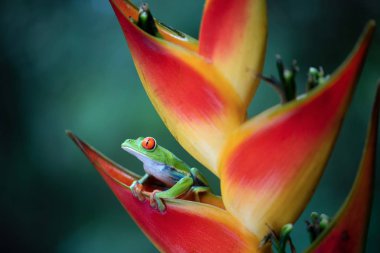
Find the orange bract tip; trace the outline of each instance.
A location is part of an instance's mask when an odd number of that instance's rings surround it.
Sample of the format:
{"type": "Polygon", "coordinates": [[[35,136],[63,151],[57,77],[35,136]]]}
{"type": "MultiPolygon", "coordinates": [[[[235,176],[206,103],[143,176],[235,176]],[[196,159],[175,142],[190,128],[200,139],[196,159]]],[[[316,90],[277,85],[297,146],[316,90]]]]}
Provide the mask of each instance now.
{"type": "Polygon", "coordinates": [[[205,6],[200,30],[199,41],[199,53],[211,61],[225,76],[229,80],[239,96],[243,104],[248,106],[256,90],[259,83],[258,75],[262,70],[266,50],[267,28],[266,0],[238,0],[230,1],[208,0],[205,6]]]}

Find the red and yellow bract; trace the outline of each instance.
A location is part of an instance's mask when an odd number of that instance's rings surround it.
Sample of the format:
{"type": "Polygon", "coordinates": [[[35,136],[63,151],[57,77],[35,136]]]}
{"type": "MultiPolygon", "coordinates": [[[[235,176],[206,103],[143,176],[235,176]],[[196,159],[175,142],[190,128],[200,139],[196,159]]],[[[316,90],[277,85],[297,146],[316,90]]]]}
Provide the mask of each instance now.
{"type": "Polygon", "coordinates": [[[284,224],[294,222],[304,209],[318,183],[334,144],[350,100],[370,43],[374,29],[374,22],[369,22],[359,42],[352,53],[346,61],[332,76],[328,82],[309,93],[287,104],[270,109],[260,114],[243,125],[231,136],[222,155],[222,159],[219,169],[223,199],[227,209],[242,221],[253,232],[263,237],[267,232],[267,223],[277,231],[284,224]]]}
{"type": "MultiPolygon", "coordinates": [[[[201,198],[202,203],[186,200],[176,199],[164,201],[167,208],[164,214],[151,207],[148,200],[142,202],[133,196],[129,188],[130,184],[139,177],[135,174],[116,164],[98,152],[73,134],[69,132],[71,138],[86,155],[104,179],[119,200],[131,216],[153,243],[163,252],[191,252],[195,249],[200,252],[254,252],[258,251],[259,242],[256,236],[252,234],[247,230],[229,213],[221,207],[222,205],[219,198],[210,194],[201,198]]],[[[144,188],[144,194],[149,197],[151,193],[152,188],[144,188]]]]}

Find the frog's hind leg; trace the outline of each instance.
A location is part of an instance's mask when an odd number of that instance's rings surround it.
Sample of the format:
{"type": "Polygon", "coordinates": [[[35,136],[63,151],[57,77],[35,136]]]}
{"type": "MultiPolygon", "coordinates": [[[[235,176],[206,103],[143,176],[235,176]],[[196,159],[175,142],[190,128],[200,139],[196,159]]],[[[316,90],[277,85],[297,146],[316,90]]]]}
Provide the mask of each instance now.
{"type": "Polygon", "coordinates": [[[150,199],[150,203],[152,207],[156,207],[160,210],[158,211],[164,212],[166,208],[162,200],[162,199],[166,199],[175,198],[181,195],[189,190],[193,184],[194,181],[193,181],[192,177],[188,176],[189,177],[184,177],[181,179],[173,186],[169,189],[161,192],[156,190],[152,192],[150,199]]]}
{"type": "Polygon", "coordinates": [[[191,189],[191,190],[194,194],[195,198],[195,201],[200,202],[199,194],[201,193],[210,191],[210,188],[206,186],[193,186],[191,189]]]}

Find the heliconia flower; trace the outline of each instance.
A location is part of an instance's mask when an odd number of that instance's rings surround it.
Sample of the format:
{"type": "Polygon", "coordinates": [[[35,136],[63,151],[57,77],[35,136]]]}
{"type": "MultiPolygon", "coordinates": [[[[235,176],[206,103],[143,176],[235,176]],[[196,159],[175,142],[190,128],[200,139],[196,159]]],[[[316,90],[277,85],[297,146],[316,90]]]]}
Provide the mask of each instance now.
{"type": "MultiPolygon", "coordinates": [[[[248,231],[238,220],[225,210],[220,198],[209,193],[201,196],[200,202],[195,202],[192,196],[187,196],[183,199],[165,199],[166,209],[165,213],[161,213],[149,205],[149,196],[153,190],[158,188],[153,182],[144,186],[143,193],[147,199],[142,202],[133,196],[129,187],[133,181],[138,179],[138,175],[114,163],[70,132],[67,133],[93,164],[130,215],[159,250],[165,252],[268,252],[269,248],[260,246],[257,235],[248,231]]],[[[377,133],[380,105],[380,86],[379,86],[368,132],[366,145],[358,174],[350,194],[337,216],[306,252],[325,253],[342,252],[349,253],[362,252],[365,245],[365,237],[370,213],[374,176],[377,133]]]]}
{"type": "Polygon", "coordinates": [[[262,69],[265,52],[267,27],[266,4],[265,0],[246,0],[226,1],[212,0],[206,1],[200,32],[200,37],[198,41],[183,33],[171,29],[155,20],[159,36],[154,36],[146,32],[137,26],[138,18],[138,10],[129,0],[111,0],[112,5],[123,30],[139,75],[147,93],[157,111],[171,132],[183,147],[193,156],[214,173],[217,173],[217,164],[220,152],[228,135],[245,121],[247,107],[257,87],[258,81],[258,75],[262,69]]]}
{"type": "Polygon", "coordinates": [[[365,251],[365,242],[369,220],[375,176],[375,166],[377,134],[380,105],[380,86],[378,86],[376,98],[367,135],[367,138],[359,170],[350,193],[346,201],[336,216],[325,230],[306,252],[325,253],[343,252],[358,253],[365,251]]]}
{"type": "MultiPolygon", "coordinates": [[[[140,12],[129,0],[110,0],[127,40],[132,56],[145,89],[154,106],[171,132],[188,152],[220,178],[222,198],[211,193],[201,193],[199,201],[191,191],[176,199],[164,199],[165,208],[157,210],[149,205],[149,198],[157,190],[164,190],[161,184],[151,179],[143,186],[141,201],[131,193],[131,184],[140,177],[114,163],[70,132],[68,134],[90,160],[131,216],[160,251],[167,252],[265,252],[270,249],[260,244],[275,237],[282,253],[290,239],[292,226],[306,206],[317,186],[333,147],[349,104],[374,32],[375,22],[370,21],[353,51],[339,69],[326,81],[300,97],[269,109],[246,121],[246,110],[255,92],[262,69],[265,50],[267,21],[265,0],[240,0],[232,1],[206,0],[198,41],[157,21],[147,14],[147,5],[140,12]],[[144,23],[140,18],[142,13],[152,23],[144,23]]],[[[309,252],[359,252],[363,247],[370,208],[380,96],[378,92],[363,159],[354,187],[342,210],[310,248],[309,252]]],[[[317,85],[317,79],[311,86],[317,85]]]]}
{"type": "Polygon", "coordinates": [[[312,195],[321,176],[334,144],[363,64],[374,31],[375,23],[370,20],[360,40],[351,54],[345,62],[327,82],[301,97],[286,104],[269,109],[243,124],[229,139],[221,157],[221,161],[218,172],[221,176],[221,188],[224,203],[227,209],[253,232],[259,236],[264,236],[267,232],[267,223],[277,232],[283,224],[294,222],[302,212],[312,195]]]}
{"type": "MultiPolygon", "coordinates": [[[[137,175],[125,169],[108,159],[70,132],[67,133],[71,138],[86,155],[107,183],[127,211],[144,232],[160,251],[165,252],[196,252],[218,252],[259,252],[259,242],[258,238],[247,230],[228,212],[223,207],[221,199],[211,194],[204,196],[202,195],[200,200],[202,203],[186,200],[179,199],[165,200],[166,210],[163,214],[157,210],[152,208],[149,203],[149,198],[143,202],[134,197],[131,192],[129,187],[134,180],[138,179],[137,175]]],[[[144,187],[144,195],[149,196],[153,189],[149,187],[144,187]]]]}

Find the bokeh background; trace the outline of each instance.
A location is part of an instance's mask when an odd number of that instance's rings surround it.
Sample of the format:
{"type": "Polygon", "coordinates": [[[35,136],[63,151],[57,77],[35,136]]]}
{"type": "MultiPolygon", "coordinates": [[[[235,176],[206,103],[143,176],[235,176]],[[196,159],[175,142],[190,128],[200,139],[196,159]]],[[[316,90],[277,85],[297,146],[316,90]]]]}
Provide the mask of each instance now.
{"type": "MultiPolygon", "coordinates": [[[[0,106],[0,158],[1,163],[0,186],[0,252],[50,252],[63,253],[132,252],[156,252],[156,250],[132,221],[85,157],[65,134],[64,130],[69,129],[119,163],[139,173],[143,171],[138,161],[120,149],[120,143],[126,138],[149,135],[156,137],[160,143],[191,164],[205,170],[178,145],[155,112],[141,86],[123,35],[108,1],[95,0],[35,1],[16,0],[0,2],[0,106]]],[[[345,58],[353,46],[367,20],[373,18],[380,23],[380,2],[376,0],[329,1],[314,0],[308,1],[292,0],[269,1],[269,14],[269,41],[264,74],[275,73],[274,55],[279,52],[289,64],[293,58],[298,60],[301,69],[298,80],[302,91],[308,67],[323,65],[327,73],[331,73],[345,58]]],[[[360,158],[377,79],[380,77],[380,31],[377,31],[362,75],[338,141],[318,190],[296,226],[294,238],[300,252],[309,244],[304,223],[312,210],[334,215],[350,190],[360,158]]],[[[150,0],[151,10],[158,19],[197,38],[203,1],[188,1],[150,0]]],[[[379,174],[376,178],[376,188],[367,246],[368,252],[376,252],[380,238],[380,193],[379,174]]],[[[278,102],[278,96],[266,85],[262,83],[248,113],[254,115],[278,102]]],[[[205,171],[215,191],[219,192],[218,179],[205,171]]]]}

